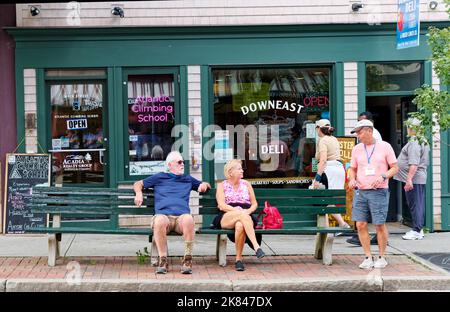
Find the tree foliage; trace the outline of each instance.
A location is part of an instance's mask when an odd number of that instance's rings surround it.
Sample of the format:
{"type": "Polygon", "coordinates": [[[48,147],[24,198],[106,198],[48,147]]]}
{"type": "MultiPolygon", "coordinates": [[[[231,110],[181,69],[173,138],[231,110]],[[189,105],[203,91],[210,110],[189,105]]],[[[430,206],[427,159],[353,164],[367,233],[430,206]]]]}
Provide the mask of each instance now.
{"type": "MultiPolygon", "coordinates": [[[[428,138],[441,131],[445,131],[450,129],[450,93],[446,90],[435,90],[431,86],[425,85],[415,90],[416,97],[413,101],[417,106],[418,111],[409,115],[420,120],[420,125],[416,126],[410,125],[416,132],[417,139],[421,142],[428,142],[428,138]]],[[[429,44],[431,51],[431,55],[430,59],[433,63],[433,67],[440,80],[440,84],[447,87],[450,87],[450,27],[440,29],[435,27],[430,27],[427,35],[429,44]]],[[[445,0],[447,11],[450,17],[450,0],[445,0]]]]}

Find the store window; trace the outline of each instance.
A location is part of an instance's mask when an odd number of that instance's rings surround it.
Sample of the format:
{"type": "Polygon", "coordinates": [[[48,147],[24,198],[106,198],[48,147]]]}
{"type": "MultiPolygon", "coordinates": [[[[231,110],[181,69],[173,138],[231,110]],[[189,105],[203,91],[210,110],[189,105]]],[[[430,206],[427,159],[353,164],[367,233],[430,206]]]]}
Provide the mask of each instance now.
{"type": "Polygon", "coordinates": [[[175,124],[175,103],[174,74],[146,74],[144,75],[128,75],[127,91],[128,121],[128,172],[130,176],[149,175],[164,171],[164,162],[167,155],[170,152],[175,139],[171,137],[171,131],[175,124]]]}
{"type": "Polygon", "coordinates": [[[366,64],[366,92],[385,92],[408,91],[412,91],[422,84],[422,63],[414,62],[410,62],[406,63],[372,63],[366,64]]]}
{"type": "Polygon", "coordinates": [[[69,82],[49,82],[49,91],[51,115],[51,137],[52,171],[53,183],[59,185],[82,184],[87,183],[105,185],[105,165],[106,151],[104,131],[105,104],[104,99],[104,84],[100,82],[87,82],[73,81],[69,82]]]}
{"type": "Polygon", "coordinates": [[[304,188],[309,185],[316,169],[315,152],[316,138],[315,121],[322,118],[330,119],[330,67],[292,67],[288,68],[216,68],[212,70],[214,102],[214,122],[222,129],[215,132],[215,146],[214,169],[216,181],[224,179],[223,172],[224,163],[231,158],[239,158],[243,160],[244,177],[257,187],[293,187],[304,188]],[[239,126],[246,128],[243,135],[236,130],[239,126]],[[256,131],[256,136],[252,129],[256,131]]]}

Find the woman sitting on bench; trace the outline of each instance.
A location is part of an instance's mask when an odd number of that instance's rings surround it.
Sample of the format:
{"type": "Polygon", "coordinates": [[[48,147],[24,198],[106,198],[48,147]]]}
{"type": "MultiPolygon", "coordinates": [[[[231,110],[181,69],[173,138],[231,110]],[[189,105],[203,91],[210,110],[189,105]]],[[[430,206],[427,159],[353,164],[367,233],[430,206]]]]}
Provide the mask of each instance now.
{"type": "MultiPolygon", "coordinates": [[[[229,229],[235,229],[234,239],[236,248],[236,258],[235,267],[237,271],[244,271],[245,269],[242,259],[243,259],[242,253],[247,236],[256,252],[257,259],[266,256],[258,242],[254,229],[258,221],[256,216],[251,214],[257,209],[257,203],[253,189],[250,183],[242,179],[243,175],[242,164],[240,160],[233,159],[226,163],[224,169],[225,180],[217,185],[216,197],[220,214],[214,219],[213,224],[216,228],[229,229]]],[[[229,237],[233,242],[233,237],[229,237]]]]}

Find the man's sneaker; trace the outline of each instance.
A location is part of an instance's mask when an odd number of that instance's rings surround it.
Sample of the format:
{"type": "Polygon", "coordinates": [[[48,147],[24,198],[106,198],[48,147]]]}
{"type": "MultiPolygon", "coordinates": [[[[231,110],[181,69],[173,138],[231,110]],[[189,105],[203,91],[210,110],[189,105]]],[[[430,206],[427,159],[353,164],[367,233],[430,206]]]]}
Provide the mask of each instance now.
{"type": "Polygon", "coordinates": [[[371,257],[366,257],[364,261],[359,265],[359,268],[364,269],[369,269],[373,267],[374,265],[373,258],[371,257]]]}
{"type": "Polygon", "coordinates": [[[161,257],[160,256],[160,260],[157,268],[156,269],[156,273],[159,274],[166,274],[168,271],[168,262],[167,257],[163,257],[165,256],[161,257]]]}
{"type": "MultiPolygon", "coordinates": [[[[352,227],[348,224],[346,222],[343,226],[339,226],[340,228],[349,229],[352,227]]],[[[344,234],[341,232],[339,232],[334,235],[336,236],[340,236],[344,234]]]]}
{"type": "Polygon", "coordinates": [[[236,271],[244,271],[245,269],[243,262],[240,260],[239,260],[235,262],[235,267],[236,271]]]}
{"type": "Polygon", "coordinates": [[[379,256],[377,260],[375,262],[373,266],[375,267],[373,268],[385,268],[388,264],[388,263],[384,257],[379,256]]]}
{"type": "Polygon", "coordinates": [[[192,256],[190,255],[185,255],[182,262],[181,273],[184,274],[192,274],[192,256]]]}
{"type": "Polygon", "coordinates": [[[420,231],[422,232],[417,232],[413,230],[411,230],[401,237],[405,240],[419,240],[423,239],[424,235],[423,234],[423,230],[420,231]]]}
{"type": "Polygon", "coordinates": [[[355,235],[345,241],[347,242],[347,243],[355,245],[361,246],[361,243],[360,243],[358,235],[355,235]]]}
{"type": "Polygon", "coordinates": [[[259,259],[264,257],[265,255],[264,251],[260,248],[258,248],[256,252],[256,257],[259,259]]]}

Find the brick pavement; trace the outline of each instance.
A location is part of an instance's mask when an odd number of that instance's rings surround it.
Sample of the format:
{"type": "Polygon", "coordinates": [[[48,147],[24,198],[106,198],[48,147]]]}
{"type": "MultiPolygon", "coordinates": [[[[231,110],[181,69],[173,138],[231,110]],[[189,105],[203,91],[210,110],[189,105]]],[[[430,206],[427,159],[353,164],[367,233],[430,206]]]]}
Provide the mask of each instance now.
{"type": "Polygon", "coordinates": [[[245,281],[305,278],[326,278],[363,277],[374,273],[379,274],[383,277],[402,277],[417,276],[432,277],[439,276],[443,274],[413,261],[405,255],[392,255],[388,257],[389,266],[380,270],[362,270],[357,267],[362,260],[362,255],[333,255],[333,265],[325,266],[311,255],[297,255],[293,256],[268,256],[260,260],[250,256],[243,258],[247,269],[243,272],[237,272],[234,268],[234,256],[227,257],[228,265],[221,268],[213,256],[194,256],[193,267],[194,273],[190,275],[183,275],[179,273],[181,257],[170,257],[169,273],[165,275],[155,275],[155,268],[148,264],[138,264],[136,257],[113,256],[109,257],[68,257],[58,259],[56,267],[47,267],[47,257],[0,257],[0,279],[64,279],[72,276],[73,272],[79,272],[82,280],[99,280],[116,279],[129,281],[134,280],[226,280],[245,281]]]}

